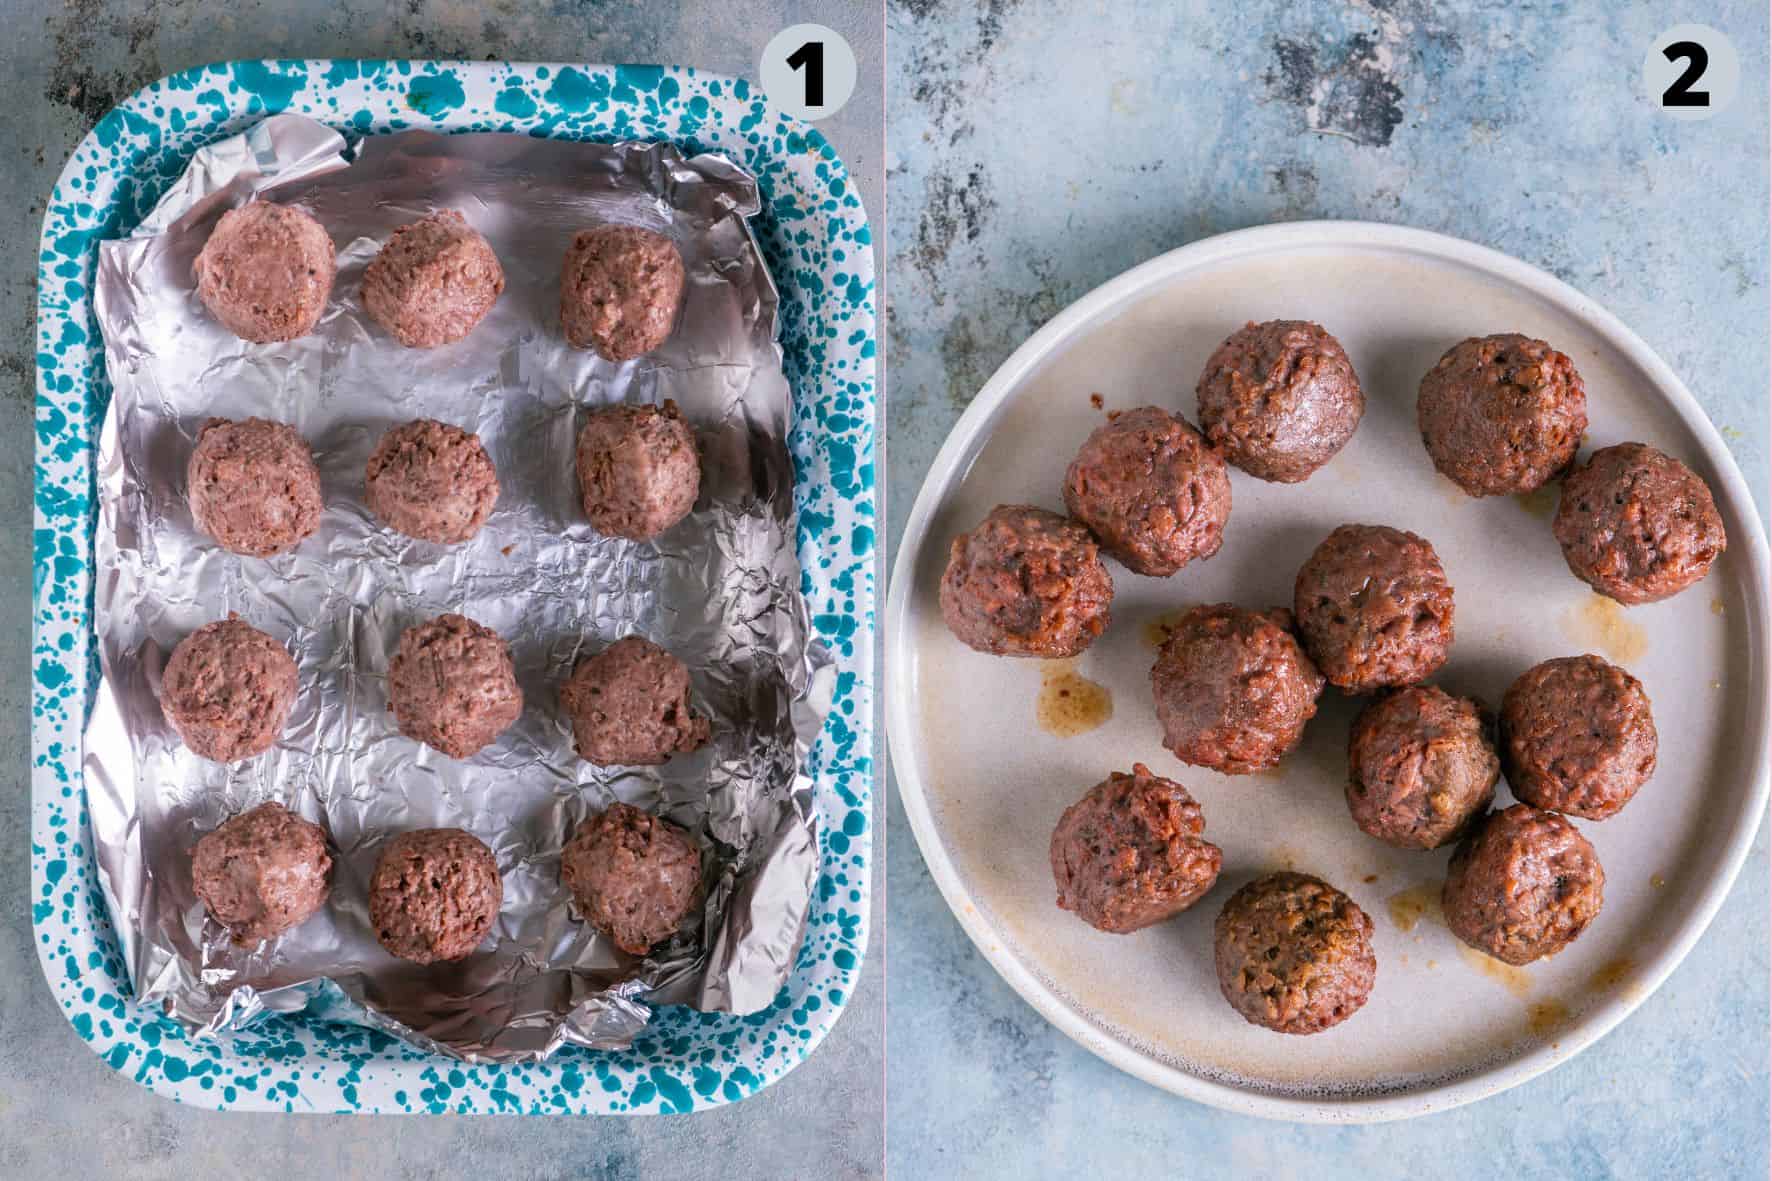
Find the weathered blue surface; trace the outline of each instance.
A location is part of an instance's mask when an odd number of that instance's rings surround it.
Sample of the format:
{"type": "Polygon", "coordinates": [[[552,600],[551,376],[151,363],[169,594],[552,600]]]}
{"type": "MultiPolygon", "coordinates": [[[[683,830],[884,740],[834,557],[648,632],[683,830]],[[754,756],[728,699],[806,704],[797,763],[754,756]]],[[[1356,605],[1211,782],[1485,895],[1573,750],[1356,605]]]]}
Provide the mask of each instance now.
{"type": "MultiPolygon", "coordinates": [[[[937,446],[978,387],[1019,342],[1070,301],[1136,262],[1205,235],[1279,219],[1338,217],[1408,223],[1476,240],[1545,267],[1616,311],[1682,375],[1722,430],[1767,513],[1767,14],[1764,5],[1505,4],[1472,0],[1206,0],[1085,5],[1059,0],[892,0],[888,28],[889,510],[893,542],[937,446]],[[1655,35],[1681,19],[1724,26],[1742,55],[1742,91],[1733,109],[1708,123],[1673,123],[1637,94],[1640,63],[1655,35]]],[[[1765,1177],[1768,1167],[1768,861],[1765,829],[1729,901],[1685,965],[1625,1025],[1572,1062],[1497,1099],[1407,1124],[1338,1130],[1274,1124],[1195,1106],[1118,1073],[1050,1028],[996,976],[945,910],[896,803],[889,821],[889,1166],[896,1177],[1765,1177]]]]}

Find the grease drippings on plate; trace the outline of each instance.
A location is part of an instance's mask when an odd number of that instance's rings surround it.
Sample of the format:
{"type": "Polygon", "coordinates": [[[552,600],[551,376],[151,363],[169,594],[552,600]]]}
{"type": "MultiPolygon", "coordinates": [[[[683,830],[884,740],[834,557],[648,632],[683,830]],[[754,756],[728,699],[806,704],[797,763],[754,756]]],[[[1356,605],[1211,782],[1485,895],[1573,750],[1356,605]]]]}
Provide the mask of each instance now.
{"type": "Polygon", "coordinates": [[[1532,1003],[1527,1006],[1527,1023],[1529,1031],[1535,1036],[1544,1037],[1556,1032],[1570,1021],[1571,1014],[1566,1005],[1555,999],[1532,1003]]]}
{"type": "Polygon", "coordinates": [[[1591,593],[1580,605],[1566,610],[1562,620],[1564,633],[1575,643],[1589,650],[1598,649],[1615,663],[1628,666],[1642,659],[1649,647],[1648,633],[1644,627],[1628,618],[1623,607],[1612,599],[1591,593]]]}
{"type": "Polygon", "coordinates": [[[1531,991],[1532,977],[1525,969],[1508,964],[1460,943],[1459,950],[1466,962],[1480,973],[1491,978],[1517,996],[1524,997],[1531,991]]]}
{"type": "Polygon", "coordinates": [[[1145,621],[1142,626],[1143,637],[1148,646],[1154,649],[1159,649],[1168,641],[1176,626],[1189,609],[1188,607],[1178,607],[1163,612],[1145,621]]]}
{"type": "Polygon", "coordinates": [[[1412,931],[1423,919],[1439,925],[1445,925],[1440,902],[1441,885],[1433,880],[1411,886],[1389,896],[1387,904],[1392,921],[1399,930],[1406,933],[1412,931]]]}
{"type": "Polygon", "coordinates": [[[1036,722],[1042,730],[1056,737],[1067,738],[1090,732],[1110,720],[1113,711],[1111,695],[1105,686],[1084,677],[1075,670],[1075,660],[1042,661],[1042,683],[1036,702],[1036,722]]]}
{"type": "Polygon", "coordinates": [[[1627,957],[1620,957],[1604,964],[1594,972],[1589,982],[1590,991],[1607,992],[1617,988],[1631,977],[1636,967],[1635,962],[1627,957]]]}
{"type": "Polygon", "coordinates": [[[1548,483],[1530,492],[1515,494],[1514,499],[1527,514],[1540,519],[1549,520],[1554,514],[1558,504],[1560,492],[1557,485],[1548,483]]]}

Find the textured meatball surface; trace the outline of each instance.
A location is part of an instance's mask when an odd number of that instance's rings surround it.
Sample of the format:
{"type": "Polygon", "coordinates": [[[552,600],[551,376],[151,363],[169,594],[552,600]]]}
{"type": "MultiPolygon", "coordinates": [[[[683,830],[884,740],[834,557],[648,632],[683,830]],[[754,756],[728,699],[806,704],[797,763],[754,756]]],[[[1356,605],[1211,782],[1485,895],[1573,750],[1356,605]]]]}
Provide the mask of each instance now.
{"type": "Polygon", "coordinates": [[[1473,700],[1455,697],[1434,686],[1415,686],[1384,696],[1365,706],[1350,731],[1347,803],[1357,825],[1367,834],[1402,848],[1435,849],[1455,841],[1492,803],[1501,766],[1481,709],[1473,700]]]}
{"type": "Polygon", "coordinates": [[[1728,545],[1723,524],[1708,485],[1686,465],[1656,449],[1640,443],[1627,443],[1601,449],[1564,479],[1552,529],[1572,573],[1601,593],[1629,606],[1669,598],[1702,579],[1728,545]]]}
{"type": "Polygon", "coordinates": [[[1377,963],[1372,944],[1373,924],[1365,912],[1343,893],[1314,876],[1282,871],[1242,886],[1225,904],[1214,925],[1215,964],[1222,995],[1249,1022],[1281,1033],[1305,1035],[1321,1032],[1347,1019],[1366,1003],[1375,981],[1377,963]]]}
{"type": "Polygon", "coordinates": [[[253,417],[239,422],[216,418],[203,424],[187,465],[187,492],[195,525],[225,549],[244,556],[267,557],[290,551],[319,528],[323,505],[319,474],[307,442],[290,426],[253,417]]]}
{"type": "Polygon", "coordinates": [[[1587,422],[1585,387],[1570,358],[1543,342],[1518,334],[1502,334],[1464,340],[1447,351],[1420,383],[1417,406],[1418,427],[1435,468],[1475,497],[1532,492],[1563,472],[1573,461],[1587,422]]]}
{"type": "Polygon", "coordinates": [[[1342,525],[1329,534],[1300,569],[1295,582],[1294,615],[1304,646],[1329,682],[1351,693],[1366,693],[1382,687],[1414,684],[1428,677],[1446,662],[1454,637],[1454,594],[1432,544],[1413,533],[1377,525],[1342,525]]]}
{"type": "Polygon", "coordinates": [[[954,538],[940,587],[940,607],[949,630],[966,645],[988,654],[1049,658],[1073,657],[1086,649],[1108,626],[1113,585],[1095,540],[1084,526],[1057,514],[1031,506],[1005,505],[995,508],[977,527],[954,538]]]}
{"type": "Polygon", "coordinates": [[[1159,408],[1145,407],[1116,414],[1089,436],[1066,472],[1063,493],[1068,512],[1092,532],[1104,549],[1136,573],[1159,577],[1170,576],[1194,559],[1208,559],[1220,549],[1231,506],[1231,487],[1225,464],[1191,425],[1159,408]]]}
{"type": "Polygon", "coordinates": [[[502,880],[492,851],[476,837],[458,828],[416,830],[399,833],[386,842],[370,881],[368,901],[370,919],[379,941],[392,955],[420,964],[460,960],[471,954],[490,932],[502,903],[502,880]]]}
{"type": "Polygon", "coordinates": [[[438,420],[420,419],[395,426],[383,435],[366,464],[366,489],[368,506],[386,525],[407,536],[441,544],[452,544],[469,540],[477,533],[493,509],[500,491],[496,471],[477,435],[438,420]]]}
{"type": "Polygon", "coordinates": [[[388,668],[388,699],[400,732],[453,758],[467,758],[493,741],[520,716],[524,702],[507,645],[495,632],[463,616],[451,612],[404,630],[388,668]]]}
{"type": "Polygon", "coordinates": [[[646,542],[679,522],[691,511],[700,492],[700,455],[692,427],[682,417],[674,401],[667,400],[660,406],[613,405],[591,410],[578,436],[575,464],[584,514],[599,534],[646,542]]]}
{"type": "Polygon", "coordinates": [[[575,348],[591,348],[608,360],[622,363],[658,348],[670,337],[687,282],[683,259],[672,241],[662,234],[636,226],[606,225],[576,234],[564,258],[560,295],[560,316],[566,339],[575,348]]]}
{"type": "Polygon", "coordinates": [[[559,701],[573,728],[576,749],[581,757],[597,765],[659,765],[675,754],[697,750],[709,740],[710,720],[694,714],[690,701],[690,677],[687,667],[676,656],[641,636],[628,636],[578,663],[568,681],[560,688],[559,701]]]}
{"type": "Polygon", "coordinates": [[[263,201],[256,201],[223,213],[193,264],[198,296],[218,322],[239,337],[253,343],[285,342],[311,333],[324,312],[335,276],[335,250],[326,229],[300,208],[263,201]]]}
{"type": "Polygon", "coordinates": [[[1516,797],[1537,807],[1600,821],[1620,811],[1655,771],[1659,743],[1648,697],[1640,682],[1624,669],[1591,654],[1547,660],[1526,671],[1510,686],[1504,698],[1500,721],[1504,771],[1516,797]]]}
{"type": "Polygon", "coordinates": [[[1454,852],[1442,893],[1442,907],[1449,927],[1459,939],[1478,950],[1510,964],[1523,965],[1556,953],[1576,939],[1601,910],[1605,875],[1591,843],[1563,816],[1518,803],[1479,822],[1454,852]]]}
{"type": "Polygon", "coordinates": [[[1200,423],[1205,436],[1227,461],[1251,475],[1271,482],[1301,482],[1334,457],[1353,436],[1366,407],[1362,388],[1342,345],[1320,325],[1304,321],[1278,320],[1247,325],[1227,338],[1211,356],[1196,386],[1200,423]]]}
{"type": "Polygon", "coordinates": [[[672,936],[699,905],[702,896],[700,852],[694,840],[684,829],[633,806],[619,802],[580,823],[562,852],[561,875],[586,922],[630,955],[643,955],[672,936]]]}
{"type": "Polygon", "coordinates": [[[323,906],[329,894],[328,876],[332,865],[323,830],[272,801],[233,817],[199,839],[192,854],[193,889],[212,917],[229,929],[235,943],[249,945],[275,937],[305,921],[323,906]]]}
{"type": "Polygon", "coordinates": [[[227,619],[206,624],[182,639],[173,649],[161,677],[161,708],[190,751],[209,760],[230,763],[254,757],[268,750],[282,734],[299,687],[297,666],[287,647],[232,614],[227,619]]]}
{"type": "Polygon", "coordinates": [[[505,286],[505,276],[491,245],[455,210],[441,210],[397,229],[365,269],[360,291],[366,312],[403,346],[418,348],[435,347],[462,339],[486,316],[505,286]]]}

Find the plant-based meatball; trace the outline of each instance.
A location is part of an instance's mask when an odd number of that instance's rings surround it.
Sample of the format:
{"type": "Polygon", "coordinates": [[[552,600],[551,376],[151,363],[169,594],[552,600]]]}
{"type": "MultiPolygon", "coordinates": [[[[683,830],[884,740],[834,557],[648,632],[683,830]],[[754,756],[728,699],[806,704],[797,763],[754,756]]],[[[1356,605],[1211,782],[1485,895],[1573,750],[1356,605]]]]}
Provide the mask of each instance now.
{"type": "Polygon", "coordinates": [[[392,955],[420,964],[463,959],[474,951],[490,931],[502,903],[502,879],[492,851],[476,837],[458,828],[412,830],[397,834],[386,842],[370,881],[368,902],[370,918],[378,940],[392,955]]]}
{"type": "Polygon", "coordinates": [[[1433,686],[1414,686],[1381,698],[1364,707],[1350,731],[1347,803],[1357,825],[1367,834],[1401,848],[1434,849],[1452,843],[1491,805],[1501,766],[1478,703],[1452,696],[1433,686]]]}
{"type": "Polygon", "coordinates": [[[303,922],[323,906],[328,896],[331,862],[323,830],[271,801],[230,819],[198,840],[193,852],[192,871],[194,890],[211,915],[229,930],[235,943],[249,945],[275,937],[303,922]]]}
{"type": "Polygon", "coordinates": [[[700,492],[700,457],[693,429],[682,417],[674,401],[666,400],[661,407],[624,405],[604,406],[589,413],[577,439],[576,468],[584,514],[599,534],[646,542],[675,525],[691,511],[700,492]]]}
{"type": "Polygon", "coordinates": [[[686,270],[680,254],[668,236],[635,226],[608,225],[576,234],[564,259],[561,284],[560,313],[566,340],[575,348],[592,348],[608,361],[622,362],[647,354],[661,345],[670,337],[686,284],[686,270]]]}
{"type": "Polygon", "coordinates": [[[231,614],[227,619],[206,624],[182,639],[172,650],[161,679],[161,704],[165,715],[190,751],[212,761],[230,763],[254,757],[269,749],[281,735],[297,693],[297,665],[284,645],[231,614]]]}
{"type": "Polygon", "coordinates": [[[1340,342],[1319,325],[1303,321],[1277,320],[1259,324],[1251,322],[1225,340],[1207,362],[1196,389],[1202,431],[1228,462],[1259,479],[1285,483],[1301,482],[1333,458],[1352,437],[1363,415],[1365,400],[1359,380],[1340,342]]]}
{"type": "Polygon", "coordinates": [[[389,702],[400,732],[453,758],[465,759],[492,742],[521,715],[523,700],[507,645],[494,631],[458,614],[445,614],[404,630],[389,665],[387,678],[389,702]]]}
{"type": "Polygon", "coordinates": [[[1088,437],[1066,473],[1063,496],[1069,513],[1091,531],[1107,551],[1136,573],[1158,577],[1169,577],[1193,559],[1208,559],[1219,550],[1231,505],[1231,488],[1224,462],[1189,423],[1154,406],[1117,413],[1088,437]]]}
{"type": "Polygon", "coordinates": [[[1518,677],[1504,697],[1500,721],[1501,753],[1508,782],[1516,797],[1537,807],[1600,821],[1621,810],[1652,775],[1657,763],[1658,738],[1648,698],[1640,682],[1625,670],[1591,654],[1546,660],[1518,677]]]}
{"type": "Polygon", "coordinates": [[[1315,714],[1324,679],[1292,634],[1290,613],[1281,608],[1259,613],[1226,603],[1193,607],[1175,624],[1152,669],[1151,678],[1164,745],[1184,762],[1230,774],[1244,774],[1273,767],[1300,742],[1306,722],[1315,714]]]}
{"type": "Polygon", "coordinates": [[[504,288],[505,278],[499,262],[489,243],[455,210],[443,210],[397,229],[364,270],[361,293],[366,312],[401,344],[413,348],[431,348],[462,339],[485,317],[504,288]]]}
{"type": "Polygon", "coordinates": [[[199,298],[222,325],[242,339],[256,343],[288,341],[311,333],[324,311],[335,276],[335,251],[325,227],[300,208],[257,200],[223,214],[193,264],[199,298]]]}
{"type": "Polygon", "coordinates": [[[1205,824],[1200,807],[1181,784],[1153,774],[1144,764],[1135,764],[1131,774],[1114,773],[1065,810],[1051,838],[1050,859],[1057,888],[1057,904],[1101,931],[1125,934],[1162,922],[1188,908],[1213,886],[1221,864],[1221,850],[1200,837],[1205,824]]]}
{"type": "Polygon", "coordinates": [[[318,529],[323,506],[319,475],[307,442],[290,426],[253,417],[239,422],[214,417],[203,424],[187,466],[187,494],[196,526],[228,551],[247,556],[265,557],[288,552],[318,529]]]}
{"type": "Polygon", "coordinates": [[[950,631],[966,645],[988,654],[1048,658],[1067,658],[1082,653],[1108,626],[1113,584],[1096,542],[1084,526],[1052,512],[1028,506],[1003,505],[993,509],[977,527],[954,538],[940,587],[940,609],[950,631]]]}
{"type": "Polygon", "coordinates": [[[1686,465],[1652,447],[1636,442],[1601,449],[1564,479],[1553,529],[1571,571],[1599,592],[1627,605],[1658,601],[1676,594],[1702,579],[1727,546],[1723,523],[1707,484],[1686,465]]]}
{"type": "Polygon", "coordinates": [[[1573,460],[1587,424],[1585,387],[1570,358],[1543,342],[1516,333],[1467,339],[1447,351],[1420,384],[1417,407],[1418,427],[1435,467],[1473,497],[1532,492],[1563,472],[1573,460]]]}
{"type": "Polygon", "coordinates": [[[674,753],[695,751],[708,741],[710,721],[693,713],[689,699],[690,679],[687,667],[672,654],[641,636],[628,636],[578,663],[559,695],[562,708],[571,722],[579,756],[599,766],[664,764],[674,753]]]}
{"type": "Polygon", "coordinates": [[[570,891],[586,923],[615,942],[620,949],[632,955],[646,955],[652,947],[669,939],[698,907],[702,896],[700,853],[694,840],[680,827],[625,803],[615,803],[603,812],[580,823],[561,854],[561,879],[570,891]]]}
{"type": "Polygon", "coordinates": [[[393,427],[382,436],[366,465],[366,489],[369,508],[388,526],[410,537],[444,545],[468,541],[478,532],[495,505],[500,490],[496,472],[477,435],[437,420],[419,419],[393,427]]]}
{"type": "Polygon", "coordinates": [[[1295,583],[1294,614],[1304,646],[1329,682],[1353,694],[1366,693],[1382,687],[1414,684],[1428,677],[1445,663],[1454,638],[1454,595],[1432,544],[1415,534],[1382,526],[1342,525],[1330,533],[1301,568],[1295,583]]]}
{"type": "Polygon", "coordinates": [[[1349,897],[1314,876],[1283,871],[1263,877],[1241,888],[1226,903],[1213,926],[1216,975],[1225,999],[1249,1022],[1281,1033],[1305,1035],[1321,1032],[1345,1020],[1365,1004],[1375,981],[1377,961],[1371,942],[1373,923],[1349,897]]]}
{"type": "Polygon", "coordinates": [[[1504,962],[1520,966],[1556,953],[1576,939],[1602,908],[1605,875],[1591,843],[1564,817],[1521,803],[1481,819],[1454,852],[1442,893],[1442,907],[1449,929],[1466,944],[1504,962]]]}

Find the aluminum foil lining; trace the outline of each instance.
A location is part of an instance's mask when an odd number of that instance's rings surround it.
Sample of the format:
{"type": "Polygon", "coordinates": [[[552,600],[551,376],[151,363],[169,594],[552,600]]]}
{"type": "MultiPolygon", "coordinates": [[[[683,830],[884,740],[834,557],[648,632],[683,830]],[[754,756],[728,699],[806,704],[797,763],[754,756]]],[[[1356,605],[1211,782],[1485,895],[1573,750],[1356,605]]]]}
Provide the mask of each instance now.
{"type": "Polygon", "coordinates": [[[564,1044],[625,1046],[664,1002],[743,1014],[767,1006],[791,972],[819,863],[804,756],[828,706],[832,661],[810,637],[794,544],[789,392],[776,339],[777,296],[745,218],[759,210],[755,180],[722,156],[683,157],[670,145],[573,143],[509,134],[404,133],[367,139],[353,155],[340,135],[305,117],[278,115],[199,153],[134,236],[101,244],[95,297],[114,395],[99,438],[95,613],[102,678],[85,738],[84,777],[101,878],[136,993],[200,1035],[241,1029],[273,1010],[365,1025],[470,1061],[540,1060],[564,1044]],[[558,877],[558,853],[577,821],[619,799],[661,813],[698,836],[709,890],[699,918],[643,959],[625,955],[579,920],[558,877]],[[328,311],[314,334],[284,345],[246,345],[221,328],[195,298],[191,263],[223,209],[263,196],[305,207],[332,233],[340,267],[328,311]],[[228,554],[194,529],[184,490],[185,461],[205,418],[255,416],[290,422],[312,443],[327,501],[321,529],[292,553],[263,561],[228,554]],[[233,767],[209,763],[184,750],[157,704],[163,662],[183,635],[232,611],[287,644],[299,662],[300,694],[285,734],[272,752],[233,767]],[[459,964],[417,967],[386,954],[368,925],[365,890],[384,839],[402,829],[462,826],[495,850],[504,879],[504,909],[482,949],[459,964]],[[459,762],[397,734],[384,698],[384,670],[403,628],[451,610],[496,629],[510,645],[527,704],[520,721],[481,754],[459,762]],[[196,840],[230,815],[273,799],[330,830],[335,865],[329,906],[297,929],[256,948],[236,948],[193,895],[189,858],[196,840]],[[579,657],[632,632],[654,638],[690,665],[695,707],[714,721],[710,745],[657,768],[600,769],[577,759],[555,693],[579,657]],[[652,544],[596,535],[577,508],[573,445],[587,406],[674,399],[695,427],[703,453],[702,496],[690,518],[652,544]],[[608,221],[646,225],[671,235],[687,262],[689,288],[674,337],[651,356],[620,365],[565,345],[556,314],[560,259],[574,231],[608,221]],[[396,227],[442,207],[459,210],[498,251],[508,284],[490,316],[464,341],[435,350],[405,350],[365,316],[357,293],[363,267],[396,227]],[[364,505],[364,463],[386,428],[422,416],[478,431],[501,476],[501,499],[475,540],[452,548],[406,539],[379,525],[364,505]]]}

